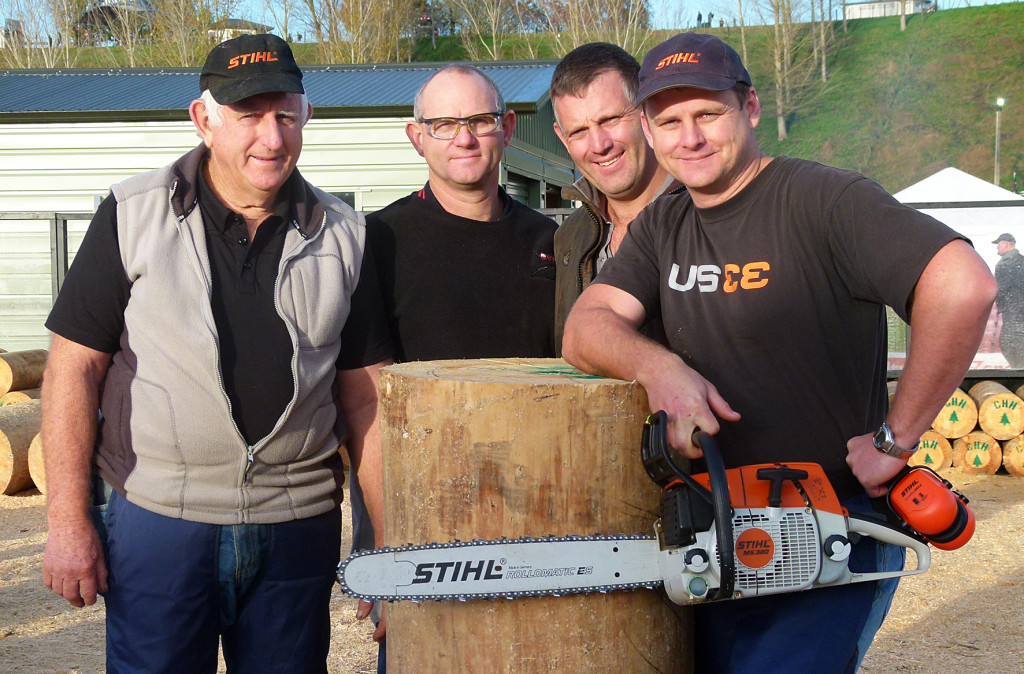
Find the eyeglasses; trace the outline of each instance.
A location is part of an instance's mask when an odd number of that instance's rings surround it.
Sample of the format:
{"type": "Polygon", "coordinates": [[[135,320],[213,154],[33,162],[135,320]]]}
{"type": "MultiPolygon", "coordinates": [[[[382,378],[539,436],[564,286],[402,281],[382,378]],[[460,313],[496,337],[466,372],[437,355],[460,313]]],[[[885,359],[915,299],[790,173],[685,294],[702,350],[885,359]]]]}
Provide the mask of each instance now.
{"type": "Polygon", "coordinates": [[[442,117],[416,120],[426,125],[428,135],[436,139],[445,140],[453,140],[460,132],[462,127],[466,128],[472,136],[476,137],[494,134],[500,129],[504,112],[489,112],[462,118],[454,117],[442,117]]]}

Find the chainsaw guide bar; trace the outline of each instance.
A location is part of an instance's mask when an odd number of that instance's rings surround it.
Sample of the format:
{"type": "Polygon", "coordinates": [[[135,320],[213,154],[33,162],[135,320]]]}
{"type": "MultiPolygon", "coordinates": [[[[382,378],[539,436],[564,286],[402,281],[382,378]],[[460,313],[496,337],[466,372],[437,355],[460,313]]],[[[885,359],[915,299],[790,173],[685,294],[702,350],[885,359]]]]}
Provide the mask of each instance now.
{"type": "Polygon", "coordinates": [[[458,600],[535,597],[639,589],[655,589],[662,586],[662,576],[658,563],[658,541],[651,535],[608,535],[577,536],[484,540],[386,548],[355,552],[338,567],[338,579],[346,594],[370,601],[384,600],[391,601],[458,600]]]}

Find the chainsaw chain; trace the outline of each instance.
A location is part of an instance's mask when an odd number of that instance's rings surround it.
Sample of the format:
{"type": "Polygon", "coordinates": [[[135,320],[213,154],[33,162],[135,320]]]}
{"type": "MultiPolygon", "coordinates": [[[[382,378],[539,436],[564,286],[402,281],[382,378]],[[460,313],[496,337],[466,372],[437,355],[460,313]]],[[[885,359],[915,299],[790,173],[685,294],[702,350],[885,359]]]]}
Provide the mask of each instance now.
{"type": "Polygon", "coordinates": [[[344,573],[348,563],[359,557],[379,554],[409,552],[428,549],[443,549],[467,547],[482,547],[506,544],[599,541],[656,540],[655,536],[646,534],[626,535],[606,535],[597,534],[589,536],[570,535],[559,536],[483,539],[391,547],[386,547],[355,551],[345,560],[340,563],[337,570],[338,582],[346,594],[368,601],[410,601],[414,603],[457,600],[462,602],[478,599],[514,599],[528,597],[569,595],[574,594],[605,593],[613,591],[644,589],[656,589],[662,586],[662,581],[602,585],[552,590],[529,590],[493,593],[456,593],[426,597],[419,595],[369,595],[353,592],[344,581],[344,573]]]}

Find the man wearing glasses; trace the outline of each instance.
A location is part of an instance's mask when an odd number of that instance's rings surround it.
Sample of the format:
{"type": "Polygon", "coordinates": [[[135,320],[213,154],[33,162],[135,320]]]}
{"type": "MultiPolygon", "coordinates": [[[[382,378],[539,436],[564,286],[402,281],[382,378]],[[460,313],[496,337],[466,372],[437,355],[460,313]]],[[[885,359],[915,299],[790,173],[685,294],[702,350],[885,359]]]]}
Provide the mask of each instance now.
{"type": "MultiPolygon", "coordinates": [[[[367,217],[367,247],[376,261],[381,291],[399,361],[500,357],[554,357],[554,221],[509,197],[499,185],[499,168],[504,148],[509,145],[516,123],[515,113],[505,108],[503,97],[489,77],[471,66],[451,65],[437,72],[421,87],[414,100],[414,118],[405,130],[416,151],[427,161],[429,180],[420,190],[367,217]]],[[[372,548],[375,538],[364,513],[380,506],[382,488],[377,474],[373,484],[360,473],[361,485],[352,481],[353,549],[372,548]]],[[[371,604],[362,601],[357,616],[368,616],[371,604]]],[[[383,623],[374,634],[375,641],[384,639],[383,623]]]]}

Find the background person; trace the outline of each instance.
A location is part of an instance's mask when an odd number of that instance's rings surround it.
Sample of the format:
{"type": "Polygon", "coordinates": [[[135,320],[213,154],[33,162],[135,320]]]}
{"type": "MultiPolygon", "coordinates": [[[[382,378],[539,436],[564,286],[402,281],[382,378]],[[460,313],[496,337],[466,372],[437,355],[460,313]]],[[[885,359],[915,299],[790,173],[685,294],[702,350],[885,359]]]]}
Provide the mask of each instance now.
{"type": "MultiPolygon", "coordinates": [[[[405,128],[411,143],[428,165],[428,182],[422,189],[367,217],[368,247],[376,261],[382,298],[400,361],[498,357],[550,357],[554,355],[554,221],[509,197],[499,184],[501,158],[513,135],[516,119],[491,79],[471,66],[455,65],[438,70],[419,90],[414,101],[414,120],[405,128]]],[[[381,475],[361,476],[352,486],[354,550],[372,547],[375,539],[360,499],[382,499],[381,475]]],[[[367,617],[372,603],[360,601],[357,617],[367,617]]],[[[382,622],[373,636],[382,641],[386,628],[382,622]]],[[[384,669],[382,648],[378,669],[384,669]]]]}
{"type": "MultiPolygon", "coordinates": [[[[713,36],[685,32],[657,46],[643,59],[637,103],[642,105],[644,129],[660,163],[688,189],[657,200],[635,220],[617,254],[577,302],[568,319],[563,347],[566,360],[586,371],[638,382],[645,387],[652,410],[666,410],[670,443],[692,459],[700,455],[690,440],[695,427],[716,434],[728,467],[778,461],[809,461],[821,464],[845,506],[855,512],[871,510],[868,498],[885,494],[885,482],[903,468],[919,439],[963,376],[976,352],[997,288],[987,267],[966,241],[937,221],[904,206],[861,175],[795,159],[765,157],[753,136],[762,110],[748,74],[735,50],[713,36]],[[911,323],[914,338],[892,407],[886,412],[886,304],[911,323]],[[651,311],[662,315],[669,348],[642,337],[637,329],[651,311]],[[960,327],[953,335],[941,327],[953,321],[960,327]]],[[[696,606],[694,646],[697,672],[854,672],[888,609],[896,582],[885,581],[696,606]]],[[[850,570],[862,572],[902,568],[904,549],[863,537],[850,554],[850,570]]]]}
{"type": "Polygon", "coordinates": [[[992,243],[996,245],[1001,259],[995,264],[994,275],[999,288],[996,300],[996,308],[1000,321],[998,341],[1001,351],[1012,368],[1024,368],[1024,256],[1015,248],[1015,237],[1008,233],[1002,233],[992,243]]]}
{"type": "Polygon", "coordinates": [[[106,594],[107,671],[216,672],[219,640],[230,671],[325,672],[330,640],[329,602],[340,552],[343,467],[337,446],[346,439],[355,468],[379,458],[376,379],[392,350],[369,262],[363,264],[364,222],[346,204],[308,184],[294,168],[302,147],[302,128],[312,113],[289,45],[274,35],[230,39],[210,51],[200,77],[201,96],[188,111],[204,143],[169,166],[116,184],[97,210],[46,325],[54,334],[43,390],[43,428],[48,476],[47,510],[49,530],[43,570],[45,584],[76,606],[95,603],[97,590],[106,594]],[[96,529],[89,520],[90,503],[103,514],[96,529]]]}
{"type": "MultiPolygon", "coordinates": [[[[606,261],[617,251],[630,223],[648,203],[679,184],[658,163],[643,133],[639,110],[632,104],[637,91],[639,63],[621,47],[607,43],[589,43],[576,48],[560,61],[553,75],[550,92],[555,118],[554,130],[566,148],[582,176],[575,184],[562,189],[563,198],[582,202],[582,206],[569,215],[555,233],[554,245],[557,274],[555,333],[557,350],[560,354],[565,320],[578,295],[591,283],[606,261]]],[[[660,321],[649,320],[644,329],[657,338],[660,332],[660,321]]]]}

